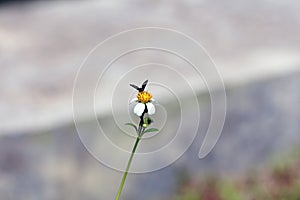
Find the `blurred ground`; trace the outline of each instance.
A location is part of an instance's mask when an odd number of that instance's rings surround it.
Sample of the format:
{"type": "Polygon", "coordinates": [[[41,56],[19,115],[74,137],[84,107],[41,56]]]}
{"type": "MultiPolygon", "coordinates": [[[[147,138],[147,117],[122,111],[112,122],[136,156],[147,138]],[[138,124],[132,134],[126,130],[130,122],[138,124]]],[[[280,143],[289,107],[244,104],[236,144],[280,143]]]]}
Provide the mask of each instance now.
{"type": "MultiPolygon", "coordinates": [[[[75,76],[81,62],[92,47],[113,34],[132,28],[148,26],[159,26],[178,30],[188,34],[204,45],[218,66],[226,84],[228,95],[228,112],[223,134],[214,151],[205,160],[198,160],[197,153],[206,127],[200,127],[200,137],[180,160],[170,167],[154,173],[129,176],[123,199],[169,199],[176,188],[177,172],[183,167],[198,178],[209,172],[236,175],[252,168],[264,165],[268,159],[292,148],[300,142],[299,129],[300,93],[298,88],[300,80],[300,2],[295,0],[279,1],[264,0],[246,1],[229,0],[197,1],[113,1],[37,1],[20,4],[5,4],[0,7],[0,138],[0,199],[6,200],[33,199],[112,199],[122,175],[101,165],[87,153],[78,138],[72,120],[72,87],[75,76]]],[[[204,89],[199,95],[202,111],[201,115],[204,122],[209,119],[209,103],[203,100],[207,95],[204,89]]]]}
{"type": "MultiPolygon", "coordinates": [[[[217,177],[237,177],[251,170],[258,170],[265,167],[274,157],[280,161],[281,156],[285,156],[285,152],[295,148],[300,142],[299,132],[300,126],[296,119],[300,118],[299,113],[300,92],[294,89],[299,86],[300,74],[264,81],[228,91],[228,108],[227,117],[223,133],[215,149],[204,159],[199,161],[197,154],[206,126],[200,126],[199,135],[197,139],[188,151],[174,164],[162,170],[156,172],[138,175],[130,175],[128,179],[124,199],[139,199],[142,191],[143,199],[169,199],[175,194],[176,184],[181,173],[187,173],[193,177],[192,181],[201,180],[211,174],[217,177]],[[292,109],[281,105],[293,105],[292,109]],[[286,98],[277,98],[282,96],[286,98]]],[[[1,177],[0,181],[1,195],[11,196],[3,199],[44,199],[112,199],[122,174],[101,165],[88,154],[79,140],[74,125],[70,124],[42,132],[36,135],[29,135],[18,136],[10,135],[2,136],[0,142],[0,163],[1,177]]],[[[202,111],[202,116],[206,121],[209,117],[209,108],[205,102],[201,103],[202,111]]],[[[200,96],[200,100],[204,98],[200,96]]]]}

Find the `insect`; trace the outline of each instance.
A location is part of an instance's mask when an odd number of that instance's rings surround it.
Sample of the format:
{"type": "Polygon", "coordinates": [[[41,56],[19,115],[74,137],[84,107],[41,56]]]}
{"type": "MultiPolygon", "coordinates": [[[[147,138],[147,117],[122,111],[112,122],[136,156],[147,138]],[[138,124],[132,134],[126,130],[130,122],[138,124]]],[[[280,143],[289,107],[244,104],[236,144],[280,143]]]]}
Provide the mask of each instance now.
{"type": "Polygon", "coordinates": [[[146,86],[148,82],[148,80],[144,81],[141,87],[139,87],[133,84],[130,84],[130,86],[134,88],[140,92],[143,92],[144,91],[146,86]]]}

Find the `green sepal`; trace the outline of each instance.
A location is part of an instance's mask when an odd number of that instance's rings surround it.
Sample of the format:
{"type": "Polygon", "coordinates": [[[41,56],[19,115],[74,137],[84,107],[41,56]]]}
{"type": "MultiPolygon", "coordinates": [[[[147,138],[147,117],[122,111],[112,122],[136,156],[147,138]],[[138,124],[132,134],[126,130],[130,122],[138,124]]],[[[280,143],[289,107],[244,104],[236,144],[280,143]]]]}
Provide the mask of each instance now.
{"type": "Polygon", "coordinates": [[[137,126],[135,124],[131,123],[127,123],[124,125],[126,125],[130,126],[134,128],[137,133],[138,131],[137,126]]]}
{"type": "Polygon", "coordinates": [[[148,128],[150,129],[146,129],[143,133],[156,132],[160,131],[156,128],[148,128]]]}

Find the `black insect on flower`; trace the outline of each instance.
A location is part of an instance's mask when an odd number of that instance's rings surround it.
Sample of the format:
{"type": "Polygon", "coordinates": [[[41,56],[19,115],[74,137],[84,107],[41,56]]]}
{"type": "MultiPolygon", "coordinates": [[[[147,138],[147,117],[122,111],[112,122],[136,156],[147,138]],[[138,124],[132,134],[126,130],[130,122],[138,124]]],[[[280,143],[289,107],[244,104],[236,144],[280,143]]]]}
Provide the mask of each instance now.
{"type": "Polygon", "coordinates": [[[135,88],[138,92],[137,97],[133,99],[132,99],[130,103],[137,102],[137,104],[134,109],[134,113],[140,117],[144,114],[147,113],[150,115],[156,114],[155,113],[155,107],[153,103],[155,101],[152,97],[151,93],[150,93],[147,91],[145,91],[146,85],[147,87],[148,80],[144,81],[141,87],[139,87],[133,84],[130,84],[131,87],[135,88]]]}

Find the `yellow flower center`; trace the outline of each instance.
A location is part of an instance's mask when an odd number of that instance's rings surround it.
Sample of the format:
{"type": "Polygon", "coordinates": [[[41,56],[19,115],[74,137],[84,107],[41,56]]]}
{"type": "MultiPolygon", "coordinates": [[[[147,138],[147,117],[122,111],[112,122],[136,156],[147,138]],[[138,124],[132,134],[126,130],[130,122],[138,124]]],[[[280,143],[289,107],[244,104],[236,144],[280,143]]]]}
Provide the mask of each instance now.
{"type": "Polygon", "coordinates": [[[137,98],[140,102],[145,103],[147,103],[151,100],[152,96],[149,92],[145,91],[141,92],[139,92],[137,96],[137,98]]]}

